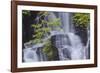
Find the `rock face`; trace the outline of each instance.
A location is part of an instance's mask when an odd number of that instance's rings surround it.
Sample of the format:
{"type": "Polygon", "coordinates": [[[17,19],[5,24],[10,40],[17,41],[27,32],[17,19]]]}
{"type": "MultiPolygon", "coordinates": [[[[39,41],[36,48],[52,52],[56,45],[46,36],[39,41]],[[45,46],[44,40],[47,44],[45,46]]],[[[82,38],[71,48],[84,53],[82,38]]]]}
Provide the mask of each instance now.
{"type": "Polygon", "coordinates": [[[68,53],[67,48],[65,48],[65,45],[70,45],[70,42],[68,42],[67,35],[60,34],[52,36],[52,45],[55,46],[58,49],[59,57],[60,60],[65,60],[68,59],[68,56],[70,60],[70,58],[68,53]],[[66,50],[65,50],[66,49],[66,50]]]}
{"type": "MultiPolygon", "coordinates": [[[[77,60],[86,59],[86,53],[85,55],[86,51],[81,41],[81,40],[78,35],[76,35],[73,33],[69,33],[67,34],[60,34],[52,35],[51,37],[51,41],[50,39],[52,47],[53,48],[51,48],[53,52],[52,59],[51,59],[52,61],[59,60],[77,60]]],[[[24,60],[25,62],[38,61],[49,61],[48,57],[49,58],[45,53],[44,53],[42,49],[43,49],[44,45],[43,43],[40,43],[36,45],[31,46],[33,45],[29,43],[29,45],[27,43],[26,49],[24,49],[24,60]],[[30,48],[29,46],[30,45],[30,48]]]]}
{"type": "Polygon", "coordinates": [[[24,54],[24,58],[23,56],[24,62],[35,62],[39,61],[39,58],[36,56],[38,56],[37,51],[37,49],[33,50],[32,48],[28,48],[23,50],[24,54]]]}
{"type": "MultiPolygon", "coordinates": [[[[51,31],[50,30],[50,34],[49,38],[51,42],[53,51],[52,61],[59,60],[78,60],[90,58],[88,56],[89,56],[89,52],[88,48],[91,48],[89,47],[90,41],[88,41],[87,50],[86,49],[84,46],[85,46],[84,43],[85,43],[86,45],[87,40],[86,38],[85,40],[86,42],[82,42],[82,38],[83,40],[84,38],[83,39],[79,34],[79,32],[76,32],[74,26],[69,22],[71,22],[70,13],[58,13],[58,15],[56,15],[56,13],[51,12],[51,15],[47,17],[49,18],[47,19],[56,19],[54,18],[59,17],[61,20],[61,24],[63,24],[59,27],[61,27],[62,31],[53,30],[57,27],[53,27],[51,31]],[[87,51],[87,55],[86,54],[87,51]]],[[[48,61],[48,56],[44,53],[42,49],[43,49],[45,42],[43,43],[39,43],[35,45],[30,43],[23,46],[26,48],[23,51],[23,58],[24,62],[28,62],[41,61],[48,61]]],[[[85,35],[84,34],[83,31],[81,34],[85,35]]],[[[84,36],[87,37],[87,36],[88,35],[84,36]]],[[[47,38],[48,40],[48,37],[47,38]]]]}
{"type": "Polygon", "coordinates": [[[58,49],[59,57],[60,60],[70,60],[81,59],[85,59],[86,55],[85,57],[85,51],[84,53],[85,50],[81,41],[79,37],[80,36],[78,36],[73,33],[70,33],[66,34],[61,34],[53,36],[52,39],[53,46],[54,46],[58,49]]]}
{"type": "Polygon", "coordinates": [[[43,43],[41,44],[42,43],[38,44],[35,45],[29,42],[24,44],[25,48],[24,50],[23,48],[23,61],[26,62],[34,62],[43,61],[47,61],[47,57],[46,56],[43,52],[42,50],[44,45],[43,43]]]}

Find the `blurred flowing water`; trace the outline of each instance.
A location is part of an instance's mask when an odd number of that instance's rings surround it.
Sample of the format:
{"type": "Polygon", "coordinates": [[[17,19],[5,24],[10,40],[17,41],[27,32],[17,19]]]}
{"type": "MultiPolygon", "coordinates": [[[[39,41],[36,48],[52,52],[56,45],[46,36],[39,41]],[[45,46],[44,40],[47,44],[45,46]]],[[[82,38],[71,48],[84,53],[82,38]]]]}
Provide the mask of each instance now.
{"type": "MultiPolygon", "coordinates": [[[[49,37],[52,39],[53,43],[52,42],[53,46],[55,46],[56,47],[58,52],[59,60],[75,60],[88,59],[89,53],[89,48],[88,50],[89,46],[89,37],[90,37],[88,34],[88,39],[87,44],[88,45],[84,46],[81,40],[80,36],[75,34],[75,30],[74,26],[71,22],[71,17],[70,13],[65,13],[63,12],[56,14],[52,12],[50,12],[50,14],[47,19],[54,19],[58,17],[61,19],[61,23],[62,25],[60,26],[62,30],[63,29],[62,31],[58,31],[53,29],[50,33],[49,37]]],[[[45,43],[40,43],[36,45],[30,45],[30,43],[27,44],[29,45],[25,44],[25,46],[26,46],[24,50],[23,51],[24,55],[23,56],[24,62],[28,62],[41,61],[46,61],[48,60],[46,55],[43,53],[42,49],[45,43]],[[28,46],[29,48],[26,47],[28,46]]],[[[87,30],[88,32],[90,31],[88,30],[87,30]]]]}

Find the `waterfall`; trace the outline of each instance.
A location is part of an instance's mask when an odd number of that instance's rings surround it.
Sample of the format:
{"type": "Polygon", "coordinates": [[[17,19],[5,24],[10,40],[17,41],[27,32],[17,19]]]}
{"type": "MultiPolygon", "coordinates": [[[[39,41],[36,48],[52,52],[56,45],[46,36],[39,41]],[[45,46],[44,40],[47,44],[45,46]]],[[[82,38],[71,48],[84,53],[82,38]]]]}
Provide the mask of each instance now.
{"type": "Polygon", "coordinates": [[[23,58],[24,62],[33,62],[42,61],[46,61],[47,60],[46,56],[43,52],[42,50],[43,46],[45,43],[43,43],[35,44],[35,45],[30,42],[24,44],[25,48],[23,51],[24,55],[23,53],[23,58]]]}
{"type": "Polygon", "coordinates": [[[60,12],[59,11],[58,16],[61,20],[62,26],[63,31],[64,29],[64,33],[74,32],[72,31],[74,31],[73,27],[74,28],[73,24],[71,22],[71,13],[64,12],[60,12]]]}
{"type": "Polygon", "coordinates": [[[71,45],[69,50],[71,53],[71,59],[85,59],[85,55],[84,51],[85,51],[84,47],[79,36],[78,36],[73,33],[68,33],[68,34],[70,41],[71,45]]]}
{"type": "Polygon", "coordinates": [[[87,31],[87,37],[88,35],[87,43],[85,47],[85,49],[86,59],[89,59],[90,57],[90,26],[88,26],[87,31]]]}
{"type": "Polygon", "coordinates": [[[38,48],[39,52],[38,50],[39,60],[40,61],[47,61],[47,56],[43,53],[42,48],[38,48]]]}
{"type": "MultiPolygon", "coordinates": [[[[45,39],[44,38],[44,43],[40,43],[36,45],[32,44],[29,48],[29,45],[28,48],[26,44],[25,47],[24,51],[23,49],[24,54],[24,58],[23,58],[25,62],[29,62],[40,61],[47,61],[47,56],[43,53],[42,49],[45,43],[45,40],[47,40],[49,38],[53,39],[53,43],[51,43],[53,46],[57,48],[59,60],[75,60],[86,59],[90,58],[88,57],[89,55],[89,46],[90,42],[89,44],[90,40],[89,42],[90,37],[88,34],[88,37],[87,46],[83,46],[83,44],[81,40],[80,36],[76,35],[75,32],[74,26],[71,22],[71,13],[59,12],[60,13],[54,12],[49,12],[49,16],[45,19],[48,21],[51,21],[51,23],[53,19],[57,18],[57,17],[61,19],[61,24],[63,25],[59,26],[62,30],[60,31],[58,31],[54,29],[58,27],[52,27],[52,31],[51,29],[50,34],[48,37],[47,35],[45,39]]],[[[30,43],[29,44],[30,46],[30,43]]]]}
{"type": "Polygon", "coordinates": [[[39,58],[37,56],[39,55],[36,53],[37,49],[32,50],[34,49],[31,48],[28,48],[23,50],[24,54],[24,59],[23,57],[25,63],[26,62],[34,62],[39,61],[39,58]]]}
{"type": "MultiPolygon", "coordinates": [[[[60,35],[56,36],[56,41],[58,41],[57,43],[56,46],[57,47],[59,52],[59,56],[60,60],[64,60],[73,59],[71,60],[76,59],[85,59],[86,58],[85,51],[83,44],[81,41],[80,37],[77,35],[75,33],[73,25],[69,22],[71,22],[70,18],[71,20],[70,13],[59,13],[58,15],[61,20],[62,24],[62,28],[64,32],[63,36],[64,35],[67,37],[62,37],[58,36],[60,35]],[[60,42],[60,44],[58,44],[58,42],[60,42]],[[65,41],[68,43],[63,42],[65,41]],[[71,44],[68,44],[69,43],[71,44]],[[61,47],[58,47],[59,46],[61,47]]],[[[59,34],[59,31],[58,32],[59,34]]]]}
{"type": "Polygon", "coordinates": [[[62,60],[66,60],[70,59],[69,54],[69,50],[68,52],[67,48],[69,48],[70,42],[68,38],[66,37],[68,36],[61,33],[60,33],[58,34],[57,34],[51,37],[55,40],[53,40],[53,45],[58,49],[59,59],[62,60]],[[66,51],[65,49],[66,48],[66,51]]]}

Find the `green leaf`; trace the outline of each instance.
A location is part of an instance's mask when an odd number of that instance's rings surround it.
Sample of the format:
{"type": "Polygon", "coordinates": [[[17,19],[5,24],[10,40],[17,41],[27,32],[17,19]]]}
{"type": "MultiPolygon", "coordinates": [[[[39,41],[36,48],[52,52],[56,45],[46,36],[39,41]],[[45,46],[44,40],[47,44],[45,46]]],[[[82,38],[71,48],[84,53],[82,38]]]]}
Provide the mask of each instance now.
{"type": "Polygon", "coordinates": [[[73,20],[73,24],[77,26],[84,27],[86,28],[89,24],[90,20],[90,15],[87,13],[74,13],[73,18],[72,16],[73,20]]]}
{"type": "Polygon", "coordinates": [[[39,28],[43,25],[39,24],[32,24],[32,27],[35,28],[39,28]]]}

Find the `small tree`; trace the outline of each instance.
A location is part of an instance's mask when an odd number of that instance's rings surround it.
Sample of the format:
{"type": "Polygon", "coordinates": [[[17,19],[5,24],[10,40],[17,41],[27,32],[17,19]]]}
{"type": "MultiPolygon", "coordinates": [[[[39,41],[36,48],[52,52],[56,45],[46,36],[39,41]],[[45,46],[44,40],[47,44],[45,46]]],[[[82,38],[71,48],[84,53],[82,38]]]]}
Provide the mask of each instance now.
{"type": "Polygon", "coordinates": [[[43,52],[48,56],[48,60],[52,60],[53,58],[53,54],[54,56],[52,45],[50,39],[50,38],[44,41],[44,39],[51,35],[50,32],[51,30],[52,32],[52,27],[56,27],[55,30],[60,30],[60,27],[59,27],[61,24],[60,19],[58,18],[53,19],[52,22],[50,21],[45,20],[46,16],[47,18],[49,14],[50,16],[49,12],[40,12],[39,15],[38,21],[39,20],[37,24],[32,24],[32,26],[34,30],[35,35],[34,33],[33,36],[33,42],[34,44],[46,42],[43,48],[43,52]]]}
{"type": "Polygon", "coordinates": [[[85,28],[89,25],[90,19],[90,15],[87,13],[74,13],[73,16],[73,23],[76,27],[77,26],[85,28]]]}
{"type": "Polygon", "coordinates": [[[60,26],[61,24],[60,20],[61,19],[57,18],[53,20],[52,19],[52,23],[51,21],[46,21],[45,18],[50,14],[48,12],[40,12],[39,15],[41,13],[41,15],[40,15],[38,20],[40,21],[36,24],[32,24],[33,30],[34,28],[34,31],[35,35],[34,33],[33,38],[36,38],[32,41],[35,43],[42,43],[44,38],[45,38],[45,36],[49,34],[50,36],[50,31],[52,31],[52,27],[58,27],[54,29],[59,30],[61,28],[56,26],[60,26]]]}

